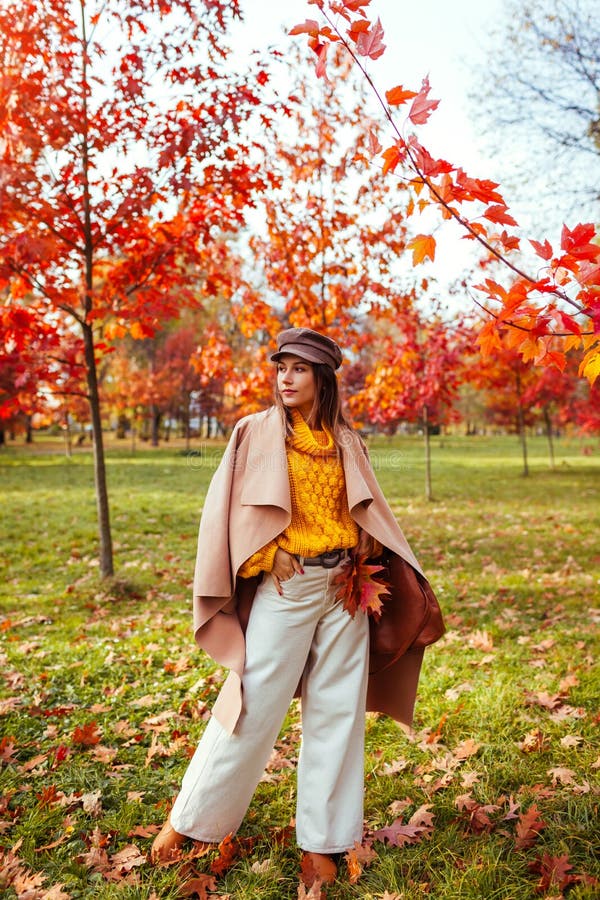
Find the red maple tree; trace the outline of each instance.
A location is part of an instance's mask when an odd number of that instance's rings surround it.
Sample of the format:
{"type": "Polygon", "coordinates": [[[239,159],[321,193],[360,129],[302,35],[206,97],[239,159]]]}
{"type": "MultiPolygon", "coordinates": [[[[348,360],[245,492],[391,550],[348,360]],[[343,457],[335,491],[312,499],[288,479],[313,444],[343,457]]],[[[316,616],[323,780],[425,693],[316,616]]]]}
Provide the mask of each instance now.
{"type": "Polygon", "coordinates": [[[94,465],[100,539],[100,567],[103,577],[113,573],[113,563],[97,365],[108,339],[128,332],[135,337],[149,336],[167,319],[177,316],[183,305],[198,303],[197,272],[206,270],[215,236],[239,228],[254,192],[265,187],[269,173],[250,163],[249,140],[244,138],[244,126],[255,110],[268,125],[268,108],[260,105],[260,92],[269,76],[262,64],[250,72],[232,74],[224,65],[228,55],[224,41],[229,23],[240,15],[238,0],[108,0],[104,2],[11,0],[0,9],[0,30],[4,37],[0,57],[0,119],[2,166],[0,185],[0,287],[11,305],[24,309],[34,301],[49,322],[58,310],[69,316],[83,342],[94,444],[94,465]]]}

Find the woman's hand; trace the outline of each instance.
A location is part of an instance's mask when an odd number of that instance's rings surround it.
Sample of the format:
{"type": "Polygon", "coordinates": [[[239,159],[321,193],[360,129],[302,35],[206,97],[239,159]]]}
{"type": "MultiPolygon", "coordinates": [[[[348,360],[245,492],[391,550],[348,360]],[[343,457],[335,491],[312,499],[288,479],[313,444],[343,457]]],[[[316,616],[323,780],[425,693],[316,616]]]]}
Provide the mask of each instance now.
{"type": "Polygon", "coordinates": [[[304,570],[295,556],[280,548],[276,550],[272,569],[270,574],[277,590],[279,594],[282,594],[281,582],[289,580],[296,572],[304,575],[304,570]]]}

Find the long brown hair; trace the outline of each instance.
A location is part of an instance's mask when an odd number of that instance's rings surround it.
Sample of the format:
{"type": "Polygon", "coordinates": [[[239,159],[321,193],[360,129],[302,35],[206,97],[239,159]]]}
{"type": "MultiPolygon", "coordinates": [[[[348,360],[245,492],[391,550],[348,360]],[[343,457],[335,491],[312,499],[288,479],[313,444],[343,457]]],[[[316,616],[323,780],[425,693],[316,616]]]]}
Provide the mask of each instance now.
{"type": "MultiPolygon", "coordinates": [[[[307,423],[313,428],[325,428],[331,432],[337,444],[343,434],[344,430],[352,430],[352,426],[342,411],[341,402],[337,377],[334,370],[328,364],[313,363],[303,360],[305,364],[310,365],[313,371],[315,384],[315,395],[307,423]]],[[[279,392],[275,385],[275,404],[279,410],[286,428],[286,434],[290,434],[293,430],[290,412],[284,405],[279,392]]]]}

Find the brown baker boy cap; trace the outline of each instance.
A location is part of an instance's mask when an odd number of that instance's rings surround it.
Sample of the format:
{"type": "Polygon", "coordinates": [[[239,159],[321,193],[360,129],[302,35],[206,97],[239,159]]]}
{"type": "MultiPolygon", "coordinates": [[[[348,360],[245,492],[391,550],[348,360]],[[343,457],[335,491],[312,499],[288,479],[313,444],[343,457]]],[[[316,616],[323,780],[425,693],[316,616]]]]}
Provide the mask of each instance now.
{"type": "Polygon", "coordinates": [[[280,333],[277,337],[277,351],[270,355],[270,360],[276,361],[286,354],[294,355],[310,362],[329,365],[333,370],[338,369],[342,362],[342,353],[338,344],[329,337],[307,328],[290,328],[280,333]]]}

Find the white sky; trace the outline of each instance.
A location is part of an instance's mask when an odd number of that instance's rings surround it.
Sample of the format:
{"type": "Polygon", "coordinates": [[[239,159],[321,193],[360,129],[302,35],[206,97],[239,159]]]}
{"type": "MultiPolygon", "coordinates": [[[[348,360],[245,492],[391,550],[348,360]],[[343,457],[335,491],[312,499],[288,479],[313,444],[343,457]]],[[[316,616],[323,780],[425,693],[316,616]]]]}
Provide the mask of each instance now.
{"type": "MultiPolygon", "coordinates": [[[[369,63],[369,71],[381,92],[399,84],[418,91],[424,76],[429,75],[432,97],[441,101],[427,125],[419,128],[420,139],[431,152],[461,166],[472,176],[493,179],[498,170],[494,160],[487,155],[476,136],[476,113],[467,95],[479,71],[484,71],[482,46],[487,45],[487,36],[495,20],[502,17],[506,4],[501,0],[373,0],[367,16],[372,19],[379,15],[384,29],[387,48],[381,59],[369,63]]],[[[319,9],[303,0],[245,0],[243,7],[245,21],[234,34],[233,47],[240,56],[273,43],[283,54],[293,42],[306,40],[306,36],[288,37],[289,28],[309,18],[319,18],[319,9]]],[[[452,223],[436,234],[438,245],[435,266],[422,267],[422,274],[435,275],[442,282],[450,281],[462,273],[470,258],[473,243],[461,240],[462,232],[452,223]]],[[[505,198],[515,218],[524,224],[527,216],[518,208],[518,200],[505,192],[505,198]]],[[[414,229],[429,231],[415,220],[414,229]]],[[[316,77],[311,71],[306,77],[316,77]]]]}

